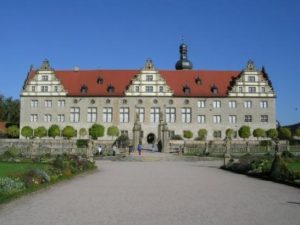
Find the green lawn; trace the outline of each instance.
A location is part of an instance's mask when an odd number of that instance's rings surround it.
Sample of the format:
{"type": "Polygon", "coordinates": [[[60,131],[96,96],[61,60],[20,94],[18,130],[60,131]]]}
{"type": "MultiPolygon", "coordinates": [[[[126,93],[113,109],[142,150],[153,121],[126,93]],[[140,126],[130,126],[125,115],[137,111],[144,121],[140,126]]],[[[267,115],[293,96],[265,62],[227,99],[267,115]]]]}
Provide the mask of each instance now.
{"type": "Polygon", "coordinates": [[[6,162],[0,162],[0,177],[4,177],[18,173],[22,174],[25,173],[31,169],[35,168],[39,168],[45,170],[47,170],[50,166],[50,165],[38,163],[24,163],[6,162]]]}
{"type": "Polygon", "coordinates": [[[295,172],[299,172],[300,174],[300,162],[289,162],[291,163],[287,163],[287,167],[291,170],[295,172]]]}

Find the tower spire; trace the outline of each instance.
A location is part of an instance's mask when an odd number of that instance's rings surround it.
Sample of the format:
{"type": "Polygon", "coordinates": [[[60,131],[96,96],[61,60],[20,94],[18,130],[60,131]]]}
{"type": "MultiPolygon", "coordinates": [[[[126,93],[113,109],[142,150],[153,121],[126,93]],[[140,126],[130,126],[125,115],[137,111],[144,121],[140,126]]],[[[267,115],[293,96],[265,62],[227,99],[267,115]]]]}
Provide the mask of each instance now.
{"type": "Polygon", "coordinates": [[[180,56],[180,60],[178,60],[175,66],[176,70],[191,70],[193,67],[192,62],[188,60],[187,54],[188,50],[188,46],[186,44],[182,43],[179,47],[180,56]]]}

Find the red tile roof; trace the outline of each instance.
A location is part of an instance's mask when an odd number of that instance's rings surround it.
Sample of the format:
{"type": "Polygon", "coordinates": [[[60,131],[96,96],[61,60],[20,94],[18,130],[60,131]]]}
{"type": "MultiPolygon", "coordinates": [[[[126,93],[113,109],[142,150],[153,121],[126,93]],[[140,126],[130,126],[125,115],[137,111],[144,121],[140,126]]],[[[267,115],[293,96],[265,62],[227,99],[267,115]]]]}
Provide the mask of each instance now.
{"type": "MultiPolygon", "coordinates": [[[[56,70],[55,73],[58,79],[60,80],[67,91],[69,96],[124,96],[124,94],[134,77],[139,74],[140,70],[82,70],[76,71],[70,70],[66,71],[56,70]],[[84,85],[88,87],[87,93],[81,93],[81,87],[84,85]],[[112,85],[115,89],[113,93],[109,93],[107,89],[109,85],[112,85]],[[98,84],[97,81],[100,76],[103,80],[103,84],[98,84]]],[[[185,97],[189,96],[194,97],[201,97],[199,96],[208,97],[225,97],[230,86],[231,81],[239,75],[242,71],[219,71],[197,70],[159,70],[160,75],[165,79],[167,83],[174,92],[174,97],[185,97]],[[185,86],[190,88],[190,94],[185,94],[183,90],[185,86]],[[213,94],[212,89],[213,86],[217,87],[219,93],[213,94]],[[201,80],[201,84],[196,84],[196,80],[197,78],[201,80]]],[[[32,79],[36,71],[32,71],[28,79],[32,79]]]]}

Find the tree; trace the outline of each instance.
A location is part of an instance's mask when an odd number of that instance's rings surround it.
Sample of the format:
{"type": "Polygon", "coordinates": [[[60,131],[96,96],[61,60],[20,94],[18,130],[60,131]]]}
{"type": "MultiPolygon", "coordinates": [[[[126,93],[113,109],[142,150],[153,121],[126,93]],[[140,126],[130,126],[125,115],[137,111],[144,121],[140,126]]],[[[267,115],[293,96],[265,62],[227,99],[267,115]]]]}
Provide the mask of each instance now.
{"type": "Polygon", "coordinates": [[[278,130],[278,135],[279,139],[284,140],[289,140],[292,136],[291,130],[288,128],[284,127],[280,127],[278,130]]]}
{"type": "Polygon", "coordinates": [[[189,139],[193,137],[193,135],[192,131],[188,130],[184,130],[183,133],[184,138],[185,138],[189,139]]]}
{"type": "Polygon", "coordinates": [[[87,134],[87,130],[85,128],[81,128],[79,131],[79,136],[82,137],[86,136],[87,134]]]}
{"type": "Polygon", "coordinates": [[[119,136],[119,131],[118,127],[114,126],[109,126],[111,127],[108,127],[107,131],[107,135],[112,137],[112,140],[114,136],[115,137],[119,136]]]}
{"type": "Polygon", "coordinates": [[[14,138],[18,138],[19,136],[20,131],[19,130],[18,126],[14,125],[9,127],[8,127],[7,131],[8,137],[14,138]]]}
{"type": "Polygon", "coordinates": [[[70,138],[75,137],[77,132],[76,131],[72,126],[66,126],[62,131],[62,136],[68,139],[72,139],[70,138]]]}
{"type": "Polygon", "coordinates": [[[238,131],[239,136],[244,139],[244,140],[249,138],[251,135],[251,130],[249,126],[244,125],[244,126],[241,127],[238,131]]]}
{"type": "Polygon", "coordinates": [[[300,127],[298,127],[295,131],[294,136],[299,137],[300,137],[300,127]]]}
{"type": "Polygon", "coordinates": [[[276,129],[272,128],[272,129],[267,130],[266,135],[267,133],[267,137],[273,139],[273,140],[277,138],[278,137],[278,133],[276,129]]]}
{"type": "Polygon", "coordinates": [[[104,126],[103,126],[99,124],[93,124],[91,128],[89,130],[89,134],[92,138],[92,139],[96,140],[98,137],[102,137],[104,136],[104,132],[105,130],[104,126]]]}
{"type": "Polygon", "coordinates": [[[60,136],[60,127],[58,125],[54,124],[53,126],[52,124],[48,130],[48,136],[54,138],[58,136],[60,136]]]}
{"type": "Polygon", "coordinates": [[[206,140],[207,136],[207,132],[208,133],[206,129],[199,129],[198,132],[198,138],[201,140],[206,140]]]}
{"type": "Polygon", "coordinates": [[[30,126],[26,126],[22,128],[21,131],[21,135],[26,138],[32,138],[33,136],[33,130],[30,126]]]}
{"type": "Polygon", "coordinates": [[[233,129],[229,128],[225,131],[226,137],[227,138],[230,140],[234,137],[235,131],[233,129]]]}
{"type": "Polygon", "coordinates": [[[34,130],[34,136],[37,137],[41,138],[47,136],[47,129],[45,127],[41,126],[35,129],[34,130]]]}
{"type": "Polygon", "coordinates": [[[17,125],[19,124],[20,116],[20,101],[18,100],[13,99],[12,97],[6,98],[4,96],[0,95],[0,121],[5,121],[11,124],[17,125]]]}
{"type": "Polygon", "coordinates": [[[261,128],[258,128],[253,131],[253,136],[257,138],[258,139],[262,137],[265,137],[266,135],[266,134],[265,130],[261,128]]]}

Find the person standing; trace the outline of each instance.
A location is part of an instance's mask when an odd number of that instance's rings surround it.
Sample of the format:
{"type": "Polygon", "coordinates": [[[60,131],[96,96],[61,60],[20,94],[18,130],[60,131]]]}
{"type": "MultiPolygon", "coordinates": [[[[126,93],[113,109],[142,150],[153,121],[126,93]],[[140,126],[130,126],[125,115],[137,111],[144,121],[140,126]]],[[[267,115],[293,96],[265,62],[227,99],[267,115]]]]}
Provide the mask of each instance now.
{"type": "Polygon", "coordinates": [[[139,143],[137,147],[138,153],[140,155],[141,155],[142,147],[141,143],[139,143]]]}
{"type": "Polygon", "coordinates": [[[102,155],[102,146],[100,144],[98,147],[98,151],[99,155],[102,155]]]}

